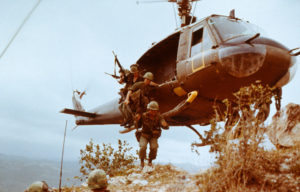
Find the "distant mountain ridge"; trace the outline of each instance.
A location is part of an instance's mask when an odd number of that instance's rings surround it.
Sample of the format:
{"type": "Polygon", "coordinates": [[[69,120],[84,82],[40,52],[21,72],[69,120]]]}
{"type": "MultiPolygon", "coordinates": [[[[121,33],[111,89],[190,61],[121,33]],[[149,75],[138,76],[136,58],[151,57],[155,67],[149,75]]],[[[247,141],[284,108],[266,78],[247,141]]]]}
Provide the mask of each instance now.
{"type": "MultiPolygon", "coordinates": [[[[45,160],[36,160],[18,156],[12,156],[8,155],[0,154],[0,192],[21,192],[25,190],[29,185],[35,181],[42,180],[46,181],[49,185],[57,187],[59,182],[60,162],[45,160]]],[[[78,185],[80,182],[70,178],[80,175],[79,170],[79,164],[76,162],[64,162],[62,185],[78,185]],[[69,181],[66,179],[68,178],[72,179],[69,181]]]]}

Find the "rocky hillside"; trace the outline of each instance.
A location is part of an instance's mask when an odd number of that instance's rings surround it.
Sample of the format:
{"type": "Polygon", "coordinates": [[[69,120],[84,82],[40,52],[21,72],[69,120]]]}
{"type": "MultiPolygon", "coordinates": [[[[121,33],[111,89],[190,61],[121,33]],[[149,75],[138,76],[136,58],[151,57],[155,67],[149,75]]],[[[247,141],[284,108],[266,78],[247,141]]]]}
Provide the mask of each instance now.
{"type": "Polygon", "coordinates": [[[273,144],[278,147],[290,147],[296,145],[296,143],[300,143],[300,105],[290,103],[274,115],[272,119],[272,123],[268,126],[268,135],[273,144]]]}
{"type": "MultiPolygon", "coordinates": [[[[125,192],[143,191],[147,192],[151,192],[155,191],[160,192],[174,192],[195,191],[199,191],[199,184],[197,179],[198,175],[196,174],[191,174],[187,172],[172,165],[161,165],[157,164],[152,167],[145,166],[143,170],[137,167],[128,171],[128,175],[120,176],[116,176],[109,179],[109,185],[108,189],[112,191],[125,192]]],[[[64,191],[73,191],[88,192],[88,188],[84,182],[81,187],[64,188],[64,191]]]]}
{"type": "MultiPolygon", "coordinates": [[[[59,178],[60,164],[58,161],[40,160],[31,159],[23,157],[17,156],[12,156],[0,154],[0,192],[21,192],[33,182],[39,180],[44,180],[52,187],[57,188],[59,182],[59,178]]],[[[81,175],[79,171],[80,167],[79,163],[75,161],[71,162],[65,161],[63,169],[63,175],[62,186],[80,186],[82,182],[74,177],[81,175]]],[[[169,166],[175,169],[180,170],[185,174],[198,172],[200,168],[191,164],[179,164],[175,166],[180,168],[176,168],[170,165],[169,166]]],[[[116,178],[111,178],[111,180],[118,183],[117,180],[120,179],[121,184],[123,180],[127,182],[127,179],[122,179],[122,177],[116,178]]],[[[139,168],[131,170],[131,173],[141,174],[143,175],[139,168]]],[[[84,190],[84,187],[77,187],[77,190],[84,190]]],[[[165,165],[157,165],[163,167],[165,165]]],[[[147,173],[153,172],[153,170],[147,173]]]]}
{"type": "MultiPolygon", "coordinates": [[[[268,126],[259,126],[256,124],[251,124],[252,127],[241,127],[242,135],[238,138],[227,140],[220,136],[212,145],[217,152],[218,158],[215,166],[201,172],[191,173],[172,165],[166,165],[156,164],[151,167],[147,166],[141,170],[137,165],[132,168],[127,170],[120,175],[114,176],[108,178],[108,189],[112,192],[133,192],[137,191],[154,192],[194,192],[198,191],[202,192],[215,191],[264,191],[287,192],[300,191],[300,146],[299,142],[300,112],[300,105],[290,104],[279,113],[275,114],[272,124],[268,126]],[[270,150],[265,149],[261,142],[267,132],[270,140],[278,147],[270,150]]],[[[6,192],[23,191],[32,181],[39,180],[46,180],[50,186],[57,186],[59,175],[58,163],[52,164],[48,162],[39,163],[31,160],[22,161],[16,157],[13,161],[0,154],[0,192],[6,192]],[[49,179],[49,174],[53,180],[49,179]],[[22,182],[22,186],[18,185],[22,182]]],[[[63,188],[63,192],[89,192],[89,191],[84,181],[78,184],[82,186],[72,186],[73,178],[70,183],[66,183],[68,187],[63,188]]],[[[67,174],[70,179],[81,174],[79,173],[73,173],[65,171],[65,179],[67,174]]],[[[79,171],[78,167],[73,167],[73,171],[79,171]]],[[[57,187],[51,190],[57,192],[57,187]]]]}
{"type": "MultiPolygon", "coordinates": [[[[128,174],[123,176],[116,176],[108,179],[109,185],[108,189],[112,192],[135,192],[139,191],[148,192],[175,192],[220,191],[218,188],[214,188],[214,185],[218,185],[218,183],[214,183],[214,179],[219,179],[214,171],[219,168],[214,167],[205,171],[194,174],[189,173],[172,165],[161,165],[157,164],[152,167],[147,166],[142,170],[138,167],[128,170],[128,174]]],[[[264,185],[254,182],[248,186],[233,186],[230,188],[225,189],[225,191],[276,191],[281,192],[296,191],[300,190],[300,166],[299,152],[297,155],[294,150],[293,152],[289,150],[280,156],[281,158],[277,159],[272,166],[277,166],[271,171],[265,171],[265,177],[261,177],[260,173],[257,169],[257,178],[265,178],[264,185]],[[294,163],[297,161],[298,164],[294,163]]],[[[72,187],[64,188],[63,191],[68,192],[89,192],[85,182],[79,187],[72,187]]],[[[58,191],[56,188],[52,191],[58,191]]],[[[265,155],[270,155],[266,153],[265,155]]]]}
{"type": "MultiPolygon", "coordinates": [[[[213,191],[274,191],[287,192],[300,191],[300,147],[299,143],[300,111],[300,105],[290,104],[274,115],[272,124],[268,126],[261,124],[254,123],[250,118],[245,120],[241,126],[237,125],[241,133],[238,138],[228,139],[228,133],[218,136],[214,143],[211,144],[218,157],[215,167],[209,169],[200,173],[192,174],[177,168],[171,165],[154,165],[154,167],[145,167],[142,171],[138,167],[128,170],[123,176],[116,176],[109,178],[109,190],[121,192],[135,191],[174,192],[191,192],[198,191],[202,192],[213,191]],[[263,143],[266,132],[270,139],[277,147],[269,150],[265,149],[263,143]]],[[[89,191],[84,183],[81,187],[73,188],[65,188],[64,191],[89,191]]]]}

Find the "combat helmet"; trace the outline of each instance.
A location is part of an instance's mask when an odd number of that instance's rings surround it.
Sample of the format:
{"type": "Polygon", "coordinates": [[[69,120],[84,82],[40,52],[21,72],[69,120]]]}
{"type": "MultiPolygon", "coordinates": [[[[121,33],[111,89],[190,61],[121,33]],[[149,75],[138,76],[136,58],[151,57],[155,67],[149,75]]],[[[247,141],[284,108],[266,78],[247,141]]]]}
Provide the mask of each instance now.
{"type": "Polygon", "coordinates": [[[27,191],[30,192],[48,192],[48,186],[46,182],[42,181],[37,181],[33,183],[29,186],[29,187],[27,191]]]}
{"type": "Polygon", "coordinates": [[[132,64],[130,67],[130,71],[131,73],[135,73],[138,72],[138,68],[137,64],[132,64]]]}
{"type": "Polygon", "coordinates": [[[101,169],[96,169],[91,172],[90,173],[88,177],[87,183],[89,188],[92,189],[99,189],[106,188],[108,184],[105,171],[104,171],[101,169]]]}
{"type": "Polygon", "coordinates": [[[143,78],[148,79],[152,81],[153,81],[153,77],[154,78],[152,73],[150,72],[146,72],[143,77],[143,78]]]}
{"type": "Polygon", "coordinates": [[[147,105],[147,109],[150,110],[159,110],[159,105],[156,101],[152,101],[147,105]]]}

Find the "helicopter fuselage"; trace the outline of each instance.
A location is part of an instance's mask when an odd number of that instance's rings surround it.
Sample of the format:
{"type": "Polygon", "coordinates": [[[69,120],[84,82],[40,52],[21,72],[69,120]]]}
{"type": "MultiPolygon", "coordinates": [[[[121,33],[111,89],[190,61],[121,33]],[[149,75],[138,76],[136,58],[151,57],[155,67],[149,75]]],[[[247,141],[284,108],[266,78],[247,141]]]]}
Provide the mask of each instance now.
{"type": "MultiPolygon", "coordinates": [[[[153,72],[161,83],[165,83],[155,92],[155,99],[158,100],[161,106],[161,112],[165,112],[170,110],[180,102],[186,98],[187,93],[194,91],[198,91],[198,96],[191,106],[175,116],[168,119],[171,124],[179,125],[208,124],[214,113],[212,105],[218,104],[222,111],[225,107],[221,100],[227,99],[233,99],[233,93],[237,91],[242,87],[256,82],[273,87],[281,87],[288,83],[293,76],[295,67],[295,57],[290,55],[287,48],[274,40],[264,37],[259,37],[259,33],[251,28],[250,24],[241,20],[235,19],[231,19],[228,17],[213,15],[201,21],[189,26],[184,27],[180,31],[176,63],[173,80],[168,81],[156,75],[160,75],[160,68],[165,66],[164,59],[150,59],[151,55],[157,58],[157,50],[150,50],[137,62],[146,69],[144,70],[153,72]]],[[[164,78],[171,73],[169,71],[165,71],[164,78]]],[[[176,33],[168,37],[171,39],[175,37],[176,33]]],[[[161,57],[167,57],[162,51],[161,57]]],[[[174,65],[169,63],[169,68],[174,65]]],[[[157,47],[163,47],[161,44],[157,47]]]]}
{"type": "MultiPolygon", "coordinates": [[[[137,62],[143,71],[151,71],[154,75],[154,81],[161,85],[152,93],[152,98],[158,102],[160,106],[160,112],[164,113],[171,110],[187,98],[188,93],[194,91],[198,91],[198,96],[189,107],[181,111],[175,115],[167,118],[169,125],[189,125],[198,124],[203,125],[208,124],[210,120],[215,114],[213,106],[217,105],[220,111],[225,111],[225,106],[222,102],[225,98],[233,99],[233,93],[239,90],[242,86],[247,86],[258,81],[262,84],[280,88],[286,84],[292,79],[295,67],[295,57],[291,55],[286,47],[276,41],[260,35],[260,32],[251,24],[242,20],[225,16],[213,15],[200,21],[179,29],[161,41],[155,44],[148,50],[144,54],[137,62]]],[[[84,120],[77,121],[77,125],[98,124],[118,124],[122,122],[122,116],[118,108],[118,101],[117,99],[109,105],[101,106],[89,111],[99,115],[94,118],[87,118],[84,120]]]]}

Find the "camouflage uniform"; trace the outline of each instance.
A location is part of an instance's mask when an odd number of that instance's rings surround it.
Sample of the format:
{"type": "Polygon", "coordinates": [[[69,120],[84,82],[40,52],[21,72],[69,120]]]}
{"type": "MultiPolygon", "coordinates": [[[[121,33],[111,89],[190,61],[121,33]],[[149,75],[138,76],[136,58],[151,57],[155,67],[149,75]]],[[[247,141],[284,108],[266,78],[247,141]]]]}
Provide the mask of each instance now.
{"type": "Polygon", "coordinates": [[[134,64],[130,66],[130,72],[129,70],[125,70],[125,73],[121,78],[119,82],[121,84],[125,83],[125,87],[120,90],[121,100],[122,101],[124,100],[127,94],[129,88],[135,83],[141,81],[143,81],[143,79],[140,75],[139,73],[137,64],[134,64]],[[134,74],[137,73],[139,74],[135,80],[134,74]]]}
{"type": "Polygon", "coordinates": [[[142,112],[146,111],[147,105],[149,102],[150,93],[153,89],[154,88],[149,85],[147,85],[142,81],[136,83],[131,87],[128,89],[132,91],[132,95],[130,97],[131,102],[130,103],[130,107],[132,111],[134,114],[139,113],[144,113],[142,112]]]}
{"type": "Polygon", "coordinates": [[[127,76],[126,86],[125,84],[124,91],[124,95],[126,96],[128,91],[136,82],[143,81],[143,77],[139,76],[138,76],[135,80],[134,75],[135,74],[131,73],[127,76]]]}
{"type": "Polygon", "coordinates": [[[141,136],[139,140],[140,151],[139,152],[139,158],[141,159],[142,163],[146,156],[147,145],[148,143],[150,144],[149,163],[151,163],[153,159],[156,159],[157,152],[158,146],[158,138],[160,137],[161,133],[161,128],[165,129],[169,129],[169,128],[165,120],[160,114],[158,111],[158,106],[157,102],[153,101],[152,102],[151,101],[147,107],[148,111],[149,109],[149,105],[153,104],[155,102],[157,105],[157,109],[151,109],[150,107],[150,110],[157,110],[157,111],[154,116],[150,111],[144,112],[141,119],[142,125],[141,136]]]}

